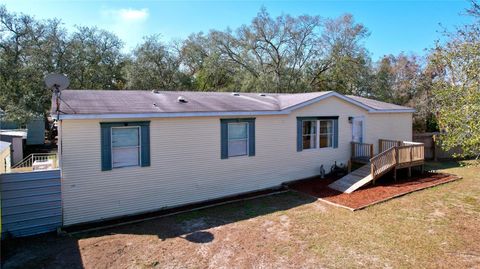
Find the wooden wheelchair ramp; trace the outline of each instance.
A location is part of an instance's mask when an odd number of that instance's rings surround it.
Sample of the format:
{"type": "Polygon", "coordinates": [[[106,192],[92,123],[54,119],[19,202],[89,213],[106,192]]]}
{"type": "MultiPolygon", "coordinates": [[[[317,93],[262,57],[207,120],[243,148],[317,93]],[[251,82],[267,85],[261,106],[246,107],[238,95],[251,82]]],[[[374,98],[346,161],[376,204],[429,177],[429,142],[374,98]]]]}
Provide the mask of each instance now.
{"type": "Polygon", "coordinates": [[[332,183],[328,186],[332,189],[346,193],[350,193],[375,180],[392,170],[395,170],[395,174],[394,177],[396,178],[396,170],[400,168],[409,168],[409,176],[411,171],[411,167],[424,164],[424,151],[423,144],[411,142],[398,142],[384,151],[373,157],[370,160],[367,164],[332,183]]]}
{"type": "Polygon", "coordinates": [[[356,170],[337,180],[329,185],[327,186],[335,190],[346,193],[350,193],[354,191],[368,183],[374,179],[371,173],[371,167],[370,163],[369,163],[356,170]]]}

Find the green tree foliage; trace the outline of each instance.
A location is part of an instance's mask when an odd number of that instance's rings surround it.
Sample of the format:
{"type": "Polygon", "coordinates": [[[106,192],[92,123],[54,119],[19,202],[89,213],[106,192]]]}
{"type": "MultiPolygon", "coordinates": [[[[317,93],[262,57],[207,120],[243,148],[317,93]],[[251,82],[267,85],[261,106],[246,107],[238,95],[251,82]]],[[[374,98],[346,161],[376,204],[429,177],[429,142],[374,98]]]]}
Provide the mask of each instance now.
{"type": "Polygon", "coordinates": [[[438,114],[437,116],[439,125],[443,132],[441,139],[443,147],[447,150],[456,147],[462,147],[463,153],[459,155],[463,157],[470,156],[474,156],[479,157],[480,153],[480,32],[480,7],[477,2],[472,2],[472,7],[468,12],[474,19],[474,23],[457,29],[454,33],[446,33],[449,40],[443,43],[438,43],[432,54],[432,65],[435,66],[438,76],[435,82],[434,98],[438,114]]]}
{"type": "Polygon", "coordinates": [[[313,71],[311,79],[313,90],[319,91],[326,90],[336,91],[345,94],[367,95],[370,90],[371,68],[371,60],[363,44],[364,39],[368,37],[369,33],[366,27],[361,24],[356,23],[352,15],[347,14],[335,19],[326,19],[323,25],[324,29],[321,34],[320,45],[323,51],[319,58],[313,61],[313,68],[309,69],[313,71]]]}
{"type": "Polygon", "coordinates": [[[33,117],[46,114],[50,106],[51,92],[44,88],[43,78],[46,74],[54,72],[68,74],[71,81],[70,89],[119,89],[124,87],[125,81],[122,74],[124,56],[121,52],[122,42],[114,35],[105,31],[94,28],[80,27],[70,36],[58,20],[38,21],[27,15],[9,13],[4,6],[0,6],[0,108],[5,111],[6,119],[23,124],[33,117]]]}
{"type": "Polygon", "coordinates": [[[434,119],[434,114],[432,108],[432,94],[433,80],[437,75],[428,60],[413,54],[408,55],[401,52],[399,55],[387,55],[381,58],[375,67],[371,87],[372,90],[371,95],[379,100],[412,107],[416,109],[414,117],[414,129],[420,131],[437,131],[434,119]]]}
{"type": "Polygon", "coordinates": [[[397,56],[391,55],[384,56],[379,62],[376,72],[376,77],[374,87],[375,90],[374,95],[386,101],[399,104],[405,104],[414,97],[419,85],[419,81],[422,74],[422,69],[418,57],[414,55],[406,55],[402,53],[397,56]]]}
{"type": "Polygon", "coordinates": [[[51,55],[55,53],[57,45],[55,41],[63,35],[63,29],[59,26],[59,22],[54,20],[41,23],[37,22],[29,16],[23,15],[17,16],[8,13],[5,7],[0,6],[0,83],[1,87],[0,102],[0,106],[5,112],[7,119],[23,124],[31,117],[43,114],[48,107],[51,94],[46,92],[43,88],[42,77],[43,77],[42,70],[52,70],[57,69],[57,65],[62,65],[51,59],[51,55]]]}
{"type": "Polygon", "coordinates": [[[144,42],[133,51],[131,61],[126,68],[127,80],[127,89],[141,89],[145,90],[152,89],[165,89],[170,90],[190,88],[190,80],[187,75],[180,71],[181,59],[177,53],[161,42],[159,35],[144,38],[144,42]]]}
{"type": "Polygon", "coordinates": [[[191,34],[186,40],[181,43],[180,54],[182,59],[182,63],[185,67],[184,71],[188,76],[192,78],[193,88],[200,91],[215,90],[219,91],[226,90],[234,86],[235,67],[227,61],[226,57],[222,57],[221,53],[211,44],[211,39],[202,33],[191,34]]]}
{"type": "Polygon", "coordinates": [[[350,93],[359,92],[368,76],[370,60],[361,41],[369,34],[364,26],[354,22],[352,15],[345,15],[335,19],[323,19],[318,16],[310,16],[306,15],[295,17],[284,15],[274,18],[269,15],[263,8],[252,21],[250,25],[244,25],[234,30],[228,29],[224,31],[213,30],[207,36],[201,33],[192,35],[183,43],[182,52],[183,63],[194,78],[194,82],[200,90],[229,90],[275,92],[299,92],[325,90],[335,90],[344,93],[350,93]]]}
{"type": "Polygon", "coordinates": [[[121,51],[123,47],[123,42],[116,36],[109,32],[95,28],[83,27],[77,27],[76,31],[66,41],[66,57],[68,62],[67,73],[70,78],[71,83],[70,88],[75,89],[122,89],[126,83],[122,73],[122,69],[124,65],[125,58],[121,51]]]}

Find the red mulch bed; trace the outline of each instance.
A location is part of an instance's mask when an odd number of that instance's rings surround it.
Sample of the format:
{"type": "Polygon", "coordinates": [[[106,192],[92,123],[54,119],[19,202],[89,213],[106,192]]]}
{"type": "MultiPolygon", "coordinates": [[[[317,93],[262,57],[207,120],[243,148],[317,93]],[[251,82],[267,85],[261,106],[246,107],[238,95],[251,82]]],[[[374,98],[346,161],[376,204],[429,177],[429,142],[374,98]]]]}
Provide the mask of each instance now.
{"type": "Polygon", "coordinates": [[[460,177],[451,174],[435,173],[427,173],[408,179],[399,179],[396,183],[392,178],[388,177],[383,178],[377,181],[375,185],[370,184],[359,189],[350,194],[346,194],[329,188],[328,185],[338,178],[328,178],[322,179],[318,178],[314,178],[293,183],[289,185],[289,188],[294,190],[299,191],[324,200],[331,203],[354,210],[362,209],[368,206],[388,200],[405,194],[445,183],[459,179],[460,177]]]}

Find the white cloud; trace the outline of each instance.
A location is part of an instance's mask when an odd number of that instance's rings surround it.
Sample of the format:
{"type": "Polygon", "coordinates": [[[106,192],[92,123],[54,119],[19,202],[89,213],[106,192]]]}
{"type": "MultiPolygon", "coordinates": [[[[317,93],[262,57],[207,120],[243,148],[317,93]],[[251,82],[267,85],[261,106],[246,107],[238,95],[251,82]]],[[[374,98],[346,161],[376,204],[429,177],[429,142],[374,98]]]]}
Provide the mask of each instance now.
{"type": "Polygon", "coordinates": [[[144,21],[148,18],[149,14],[148,9],[144,8],[142,9],[121,9],[114,11],[122,20],[131,22],[136,21],[144,21]]]}
{"type": "Polygon", "coordinates": [[[122,8],[118,9],[103,9],[101,13],[103,24],[103,28],[107,29],[113,32],[118,36],[124,41],[126,46],[123,48],[127,51],[134,47],[141,41],[143,36],[147,35],[146,30],[147,22],[149,15],[149,10],[146,8],[137,9],[131,8],[122,8]]]}

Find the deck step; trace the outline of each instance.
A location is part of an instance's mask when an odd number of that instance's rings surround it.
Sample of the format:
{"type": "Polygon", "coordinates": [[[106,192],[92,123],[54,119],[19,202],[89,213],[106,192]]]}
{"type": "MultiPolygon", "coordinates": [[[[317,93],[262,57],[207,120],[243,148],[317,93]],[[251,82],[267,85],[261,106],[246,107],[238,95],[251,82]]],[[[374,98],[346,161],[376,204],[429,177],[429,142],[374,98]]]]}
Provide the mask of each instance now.
{"type": "Polygon", "coordinates": [[[360,168],[330,184],[329,187],[338,191],[346,193],[350,193],[354,191],[368,183],[373,180],[371,173],[370,166],[370,162],[360,168]]]}

